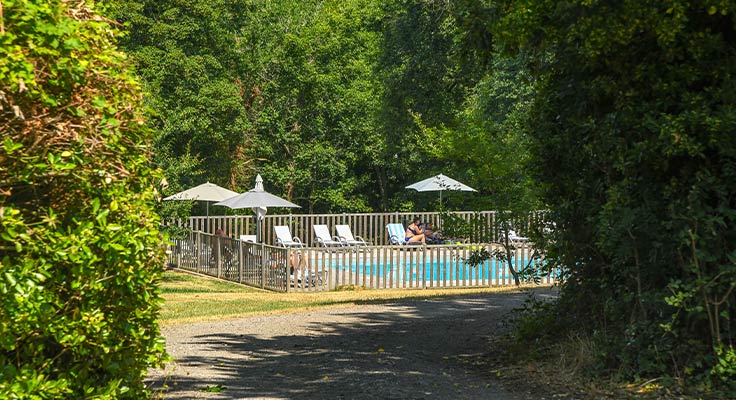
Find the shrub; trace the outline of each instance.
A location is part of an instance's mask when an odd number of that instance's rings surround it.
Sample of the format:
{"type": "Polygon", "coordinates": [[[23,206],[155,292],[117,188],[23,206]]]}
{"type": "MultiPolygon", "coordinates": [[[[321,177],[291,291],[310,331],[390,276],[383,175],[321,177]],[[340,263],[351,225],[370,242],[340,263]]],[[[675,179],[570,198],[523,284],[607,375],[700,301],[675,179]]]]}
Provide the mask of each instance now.
{"type": "Polygon", "coordinates": [[[497,30],[500,40],[533,52],[531,66],[536,73],[537,90],[528,121],[534,172],[556,227],[546,258],[548,264],[565,267],[558,311],[570,332],[592,338],[602,351],[597,358],[604,373],[615,372],[626,379],[673,378],[691,387],[734,393],[736,333],[733,322],[736,309],[736,111],[733,87],[736,83],[736,3],[684,1],[672,6],[656,1],[620,2],[578,2],[511,2],[497,30]]]}
{"type": "Polygon", "coordinates": [[[148,367],[156,364],[165,353],[156,321],[160,302],[156,287],[163,263],[163,251],[157,218],[152,210],[154,196],[152,183],[158,178],[149,163],[150,132],[142,125],[140,90],[127,67],[124,56],[114,48],[114,29],[82,2],[73,3],[59,0],[4,0],[0,25],[0,180],[0,374],[0,398],[143,398],[146,392],[142,382],[148,367]]]}

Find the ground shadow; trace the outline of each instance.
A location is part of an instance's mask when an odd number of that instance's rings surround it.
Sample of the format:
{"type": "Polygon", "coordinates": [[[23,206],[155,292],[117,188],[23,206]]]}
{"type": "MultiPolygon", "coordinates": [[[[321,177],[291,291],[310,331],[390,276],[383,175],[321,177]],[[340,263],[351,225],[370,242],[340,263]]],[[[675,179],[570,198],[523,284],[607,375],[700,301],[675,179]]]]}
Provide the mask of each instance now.
{"type": "Polygon", "coordinates": [[[188,349],[198,348],[196,352],[181,351],[184,356],[177,357],[177,351],[171,351],[176,360],[175,368],[149,375],[149,383],[155,391],[170,399],[199,398],[276,398],[280,399],[343,398],[359,399],[478,398],[514,399],[525,398],[498,386],[488,371],[464,362],[462,358],[494,350],[488,348],[488,336],[502,333],[510,316],[509,311],[522,304],[527,293],[502,293],[498,294],[477,294],[456,298],[402,300],[379,312],[374,309],[350,308],[348,312],[340,309],[263,317],[266,323],[282,324],[284,333],[262,334],[259,329],[248,325],[249,318],[230,323],[210,323],[206,333],[189,336],[175,344],[188,349]]]}

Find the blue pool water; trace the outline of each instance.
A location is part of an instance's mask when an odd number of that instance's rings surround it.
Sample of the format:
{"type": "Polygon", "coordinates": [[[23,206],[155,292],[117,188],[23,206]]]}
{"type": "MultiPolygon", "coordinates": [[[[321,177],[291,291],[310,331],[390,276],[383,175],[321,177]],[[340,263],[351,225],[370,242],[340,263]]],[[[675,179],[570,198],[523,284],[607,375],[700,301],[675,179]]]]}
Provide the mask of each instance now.
{"type": "MultiPolygon", "coordinates": [[[[338,274],[348,274],[390,279],[397,281],[416,281],[423,280],[428,281],[487,280],[508,280],[512,279],[506,263],[499,263],[495,260],[490,260],[482,265],[474,268],[460,261],[446,263],[442,262],[437,262],[421,264],[417,263],[412,264],[406,263],[384,264],[364,264],[354,261],[350,267],[341,263],[333,263],[331,269],[338,274]]],[[[520,269],[517,263],[516,270],[520,269]]]]}

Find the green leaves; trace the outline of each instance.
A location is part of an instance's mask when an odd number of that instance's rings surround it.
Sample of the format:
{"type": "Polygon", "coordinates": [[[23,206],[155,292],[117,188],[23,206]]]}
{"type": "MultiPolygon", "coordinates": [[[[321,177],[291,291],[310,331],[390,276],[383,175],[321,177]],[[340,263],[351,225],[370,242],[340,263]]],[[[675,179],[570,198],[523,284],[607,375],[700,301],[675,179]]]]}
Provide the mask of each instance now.
{"type": "Polygon", "coordinates": [[[474,268],[480,266],[490,259],[492,255],[485,247],[478,249],[472,249],[470,254],[465,260],[465,262],[474,268]]]}
{"type": "Polygon", "coordinates": [[[0,398],[147,398],[141,377],[165,353],[156,324],[158,298],[155,287],[163,257],[150,184],[159,177],[149,166],[150,133],[141,123],[140,93],[124,58],[111,41],[115,31],[83,3],[52,1],[3,2],[3,21],[6,31],[0,39],[0,78],[4,91],[0,99],[0,115],[0,237],[0,367],[0,398]]]}
{"type": "Polygon", "coordinates": [[[735,118],[732,91],[725,89],[734,85],[733,42],[733,5],[727,2],[676,2],[665,5],[657,2],[511,1],[494,30],[507,51],[519,48],[533,56],[529,63],[539,82],[526,124],[534,176],[542,185],[544,198],[558,227],[546,261],[564,266],[569,273],[558,310],[575,327],[590,332],[601,332],[601,345],[617,357],[599,357],[600,368],[623,371],[629,376],[688,376],[710,385],[714,378],[701,375],[715,364],[718,345],[733,346],[733,336],[724,328],[736,302],[732,288],[736,270],[727,255],[734,251],[734,190],[736,179],[732,166],[736,144],[732,130],[722,124],[735,118]]]}
{"type": "Polygon", "coordinates": [[[3,142],[4,150],[6,154],[10,156],[11,155],[17,150],[22,148],[24,144],[15,142],[14,143],[10,137],[6,137],[3,142]]]}
{"type": "MultiPolygon", "coordinates": [[[[251,88],[243,85],[242,70],[246,66],[245,55],[235,41],[240,21],[242,8],[246,2],[240,1],[193,2],[184,6],[175,1],[149,1],[145,2],[116,2],[115,17],[129,24],[130,33],[124,40],[123,45],[138,66],[139,74],[145,79],[149,96],[147,101],[153,113],[149,122],[150,126],[156,129],[156,162],[166,171],[168,181],[177,186],[208,180],[223,184],[241,162],[248,162],[240,159],[249,127],[246,110],[251,88]],[[183,164],[193,167],[184,171],[180,165],[182,159],[191,161],[183,164]]],[[[114,127],[117,121],[108,119],[106,123],[114,127]]]]}

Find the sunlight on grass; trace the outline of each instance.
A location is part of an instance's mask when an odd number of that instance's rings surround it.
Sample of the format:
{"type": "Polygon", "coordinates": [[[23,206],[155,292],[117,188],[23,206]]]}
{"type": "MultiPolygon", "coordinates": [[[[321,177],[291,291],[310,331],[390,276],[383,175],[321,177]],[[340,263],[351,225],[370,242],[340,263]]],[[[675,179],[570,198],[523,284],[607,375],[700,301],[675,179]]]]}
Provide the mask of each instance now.
{"type": "Polygon", "coordinates": [[[417,299],[442,296],[456,296],[477,293],[491,293],[517,291],[516,288],[431,289],[359,290],[350,290],[308,293],[276,293],[225,282],[210,278],[172,271],[166,271],[161,284],[161,293],[164,300],[160,315],[160,323],[165,326],[192,322],[233,318],[256,314],[262,314],[294,311],[317,308],[362,304],[383,303],[398,299],[416,298],[417,299]]]}

